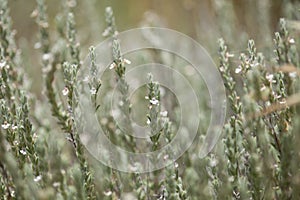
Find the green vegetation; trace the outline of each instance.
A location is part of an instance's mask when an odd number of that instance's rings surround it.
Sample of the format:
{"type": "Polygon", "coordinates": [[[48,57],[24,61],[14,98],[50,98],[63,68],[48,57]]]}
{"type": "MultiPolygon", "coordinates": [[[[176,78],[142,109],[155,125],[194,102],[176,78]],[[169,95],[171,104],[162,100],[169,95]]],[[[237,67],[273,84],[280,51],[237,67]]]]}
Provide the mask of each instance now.
{"type": "MultiPolygon", "coordinates": [[[[103,91],[111,91],[116,87],[122,103],[119,107],[127,130],[132,131],[133,127],[129,119],[133,111],[129,90],[125,75],[130,63],[122,54],[117,28],[118,23],[111,7],[103,8],[103,17],[97,20],[107,23],[102,33],[95,33],[112,39],[111,49],[106,50],[112,53],[112,62],[109,73],[113,76],[112,80],[101,80],[97,75],[96,45],[89,47],[88,57],[92,66],[83,65],[84,56],[82,52],[87,51],[86,44],[81,45],[79,41],[81,32],[76,25],[76,1],[63,1],[61,10],[56,16],[56,26],[52,25],[47,14],[47,7],[44,0],[37,0],[32,16],[38,26],[36,48],[39,53],[39,66],[29,66],[28,58],[16,40],[11,18],[8,0],[0,0],[0,164],[0,199],[130,199],[191,199],[251,199],[255,200],[266,199],[286,200],[291,199],[300,199],[300,112],[299,77],[300,73],[299,50],[300,12],[295,8],[299,3],[286,2],[285,10],[287,19],[279,19],[277,32],[270,36],[266,33],[264,43],[260,44],[251,39],[245,44],[234,44],[235,35],[226,26],[231,16],[226,16],[226,10],[220,9],[217,16],[221,31],[228,43],[221,38],[215,45],[215,60],[224,81],[228,99],[228,113],[221,138],[211,153],[203,159],[198,158],[196,144],[175,162],[164,168],[153,172],[143,173],[125,173],[110,168],[93,159],[85,149],[80,139],[81,130],[75,124],[73,107],[78,104],[77,74],[82,67],[89,67],[90,75],[88,80],[95,112],[102,111],[98,117],[107,137],[115,144],[131,152],[142,152],[145,145],[131,135],[119,134],[123,131],[114,121],[106,106],[109,97],[101,96],[103,91]],[[34,76],[43,76],[43,92],[32,92],[29,73],[39,68],[43,72],[34,76]],[[245,47],[243,51],[231,49],[230,44],[235,48],[245,47]]],[[[148,73],[148,83],[143,95],[146,107],[144,118],[151,132],[148,143],[152,152],[171,142],[179,125],[176,120],[178,116],[165,111],[164,103],[169,102],[176,112],[178,105],[174,99],[164,99],[155,76],[148,73]]],[[[207,103],[199,102],[202,112],[200,117],[203,123],[199,128],[198,136],[201,140],[209,122],[209,111],[207,103]]],[[[146,55],[157,61],[164,63],[164,56],[154,51],[146,55]]],[[[224,9],[231,10],[232,5],[224,2],[224,9]]],[[[264,25],[258,25],[254,29],[262,30],[264,25]]],[[[204,88],[203,83],[199,83],[199,92],[204,88]]],[[[244,35],[237,39],[243,42],[244,35]]]]}

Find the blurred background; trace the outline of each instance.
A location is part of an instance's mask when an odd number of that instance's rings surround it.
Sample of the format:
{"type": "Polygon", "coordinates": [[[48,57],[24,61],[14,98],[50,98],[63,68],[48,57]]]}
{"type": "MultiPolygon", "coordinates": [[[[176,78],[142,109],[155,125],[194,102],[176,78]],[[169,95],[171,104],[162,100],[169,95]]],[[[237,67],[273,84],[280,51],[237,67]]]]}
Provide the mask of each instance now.
{"type": "MultiPolygon", "coordinates": [[[[54,33],[50,35],[55,41],[57,22],[64,9],[64,4],[68,4],[74,6],[78,35],[82,50],[81,54],[82,58],[86,57],[89,46],[98,44],[104,39],[102,33],[105,28],[105,22],[104,11],[106,6],[111,6],[114,11],[117,26],[119,31],[121,31],[142,26],[154,26],[170,28],[181,32],[193,38],[202,44],[209,52],[213,57],[217,58],[217,39],[223,37],[233,51],[239,53],[241,49],[246,49],[247,39],[255,39],[258,50],[264,52],[272,48],[272,39],[275,31],[277,30],[279,18],[284,17],[291,19],[298,19],[299,14],[295,6],[300,5],[295,1],[273,0],[181,0],[177,1],[171,0],[128,0],[124,1],[116,0],[98,0],[80,1],[66,0],[62,1],[56,0],[46,0],[48,16],[50,24],[50,30],[54,33]]],[[[34,20],[30,16],[36,5],[35,0],[10,0],[9,5],[14,24],[13,25],[17,32],[16,37],[25,57],[26,66],[32,66],[27,69],[28,73],[33,75],[34,79],[41,80],[41,77],[36,77],[36,70],[40,70],[39,58],[38,51],[34,49],[34,44],[38,41],[37,34],[37,26],[34,20]]],[[[32,89],[38,92],[41,88],[40,84],[35,84],[32,89]]]]}
{"type": "MultiPolygon", "coordinates": [[[[117,24],[120,31],[137,27],[145,20],[151,25],[160,26],[165,26],[182,32],[194,38],[199,38],[209,43],[208,39],[217,40],[213,37],[220,37],[224,27],[221,27],[222,22],[228,20],[228,22],[222,25],[229,28],[233,28],[232,32],[237,31],[240,35],[245,33],[255,40],[263,40],[263,36],[275,30],[277,26],[278,19],[285,16],[285,10],[288,5],[284,4],[284,0],[182,0],[178,1],[170,0],[148,0],[144,1],[136,0],[128,0],[124,1],[116,0],[91,0],[89,1],[78,1],[76,6],[78,26],[79,30],[87,28],[87,29],[94,30],[103,28],[104,18],[104,8],[107,6],[112,6],[114,10],[117,24]]],[[[33,33],[36,28],[34,21],[30,17],[31,12],[33,11],[36,5],[35,0],[9,0],[15,27],[18,31],[18,38],[24,37],[30,40],[34,37],[33,33]]],[[[50,22],[55,23],[55,14],[61,10],[63,1],[55,0],[46,0],[50,22]]],[[[90,35],[85,35],[83,39],[88,40],[89,36],[95,36],[100,33],[90,33],[90,35]]],[[[73,1],[68,1],[71,5],[73,1]]]]}

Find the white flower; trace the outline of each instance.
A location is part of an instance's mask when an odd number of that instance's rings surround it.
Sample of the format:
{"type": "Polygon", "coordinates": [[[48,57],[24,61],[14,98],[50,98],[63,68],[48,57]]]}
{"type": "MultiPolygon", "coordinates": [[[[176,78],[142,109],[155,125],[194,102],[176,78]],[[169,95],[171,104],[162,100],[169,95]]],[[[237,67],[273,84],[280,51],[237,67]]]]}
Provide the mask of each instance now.
{"type": "Polygon", "coordinates": [[[159,101],[157,99],[153,98],[150,100],[150,103],[153,105],[158,105],[159,103],[159,101]]]}
{"type": "Polygon", "coordinates": [[[218,69],[222,72],[226,71],[225,70],[224,66],[222,66],[218,69]]]}
{"type": "Polygon", "coordinates": [[[10,124],[6,122],[5,121],[3,125],[2,123],[2,128],[6,130],[7,129],[10,127],[10,124]]]}
{"type": "Polygon", "coordinates": [[[271,106],[271,102],[269,101],[268,101],[264,104],[267,106],[271,106]]]}
{"type": "Polygon", "coordinates": [[[151,123],[150,119],[147,119],[147,122],[145,122],[149,125],[151,123]]]}
{"type": "Polygon", "coordinates": [[[14,197],[15,197],[15,191],[13,189],[11,192],[11,196],[14,197]]]}
{"type": "Polygon", "coordinates": [[[21,149],[19,152],[23,155],[26,155],[27,154],[25,150],[21,149]]]}
{"type": "Polygon", "coordinates": [[[176,161],[174,165],[176,169],[177,168],[179,167],[179,166],[177,162],[176,161]]]}
{"type": "Polygon", "coordinates": [[[276,95],[275,93],[274,97],[277,99],[279,99],[283,96],[279,95],[276,95]]]}
{"type": "Polygon", "coordinates": [[[119,107],[120,105],[122,107],[124,104],[123,100],[122,102],[121,100],[119,103],[119,107]]]}
{"type": "Polygon", "coordinates": [[[110,30],[110,28],[106,28],[102,34],[103,37],[105,37],[109,36],[110,30]]]}
{"type": "Polygon", "coordinates": [[[260,89],[260,91],[264,91],[266,88],[266,86],[264,84],[260,89]]]}
{"type": "Polygon", "coordinates": [[[14,130],[18,129],[18,126],[13,125],[12,128],[12,130],[14,130]]]}
{"type": "Polygon", "coordinates": [[[39,182],[42,178],[42,176],[40,175],[34,178],[35,183],[36,182],[39,182]]]}
{"type": "Polygon", "coordinates": [[[131,61],[127,59],[123,59],[123,62],[126,64],[130,65],[131,63],[131,61]]]}
{"type": "Polygon", "coordinates": [[[279,104],[285,105],[286,104],[286,100],[284,99],[280,101],[279,100],[279,104]]]}
{"type": "Polygon", "coordinates": [[[95,88],[93,86],[90,90],[90,91],[92,95],[96,95],[96,91],[97,92],[95,88]]]}
{"type": "Polygon", "coordinates": [[[53,185],[53,187],[59,187],[60,185],[60,183],[58,182],[54,182],[53,185]]]}
{"type": "Polygon", "coordinates": [[[45,61],[49,61],[52,57],[53,56],[49,53],[45,53],[47,54],[43,54],[42,59],[45,61]]]}
{"type": "Polygon", "coordinates": [[[170,157],[169,156],[167,153],[166,155],[164,155],[163,159],[166,160],[170,157]]]}
{"type": "Polygon", "coordinates": [[[38,137],[35,131],[33,134],[33,140],[36,140],[38,137]]]}
{"type": "Polygon", "coordinates": [[[226,57],[230,58],[228,57],[234,57],[234,54],[230,54],[229,52],[226,52],[226,57]]]}
{"type": "Polygon", "coordinates": [[[235,70],[235,73],[238,74],[242,71],[242,69],[239,65],[235,70]]]}
{"type": "Polygon", "coordinates": [[[269,82],[272,82],[273,80],[274,75],[272,74],[268,74],[267,73],[266,78],[269,82]]]}
{"type": "Polygon", "coordinates": [[[167,111],[163,111],[159,113],[161,114],[160,115],[163,117],[167,117],[168,112],[167,111]]]}
{"type": "Polygon", "coordinates": [[[214,167],[218,164],[218,160],[216,158],[212,158],[210,161],[210,166],[213,167],[214,167]]]}
{"type": "Polygon", "coordinates": [[[291,44],[295,44],[295,42],[294,38],[290,38],[292,39],[289,39],[289,43],[291,44]]]}
{"type": "Polygon", "coordinates": [[[65,96],[68,95],[69,91],[70,90],[66,87],[62,90],[62,94],[65,96]]]}
{"type": "Polygon", "coordinates": [[[1,60],[0,63],[0,67],[1,69],[5,67],[6,63],[6,61],[5,60],[1,60]]]}
{"type": "Polygon", "coordinates": [[[107,196],[111,196],[112,194],[112,192],[110,191],[108,191],[103,193],[105,194],[103,195],[107,196]]]}
{"type": "Polygon", "coordinates": [[[114,62],[110,65],[109,69],[115,69],[113,68],[117,67],[116,63],[114,62]]]}

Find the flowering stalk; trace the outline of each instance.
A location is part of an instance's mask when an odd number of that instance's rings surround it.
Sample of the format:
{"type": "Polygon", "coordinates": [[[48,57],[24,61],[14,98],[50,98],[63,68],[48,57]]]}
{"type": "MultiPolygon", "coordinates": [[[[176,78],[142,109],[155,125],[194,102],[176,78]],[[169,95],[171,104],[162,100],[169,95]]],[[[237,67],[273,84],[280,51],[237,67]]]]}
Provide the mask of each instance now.
{"type": "Polygon", "coordinates": [[[98,93],[102,84],[101,85],[101,80],[99,80],[97,76],[98,74],[98,72],[96,64],[96,58],[95,47],[93,46],[92,45],[89,49],[89,56],[91,64],[90,69],[89,86],[91,94],[91,98],[95,108],[95,110],[96,112],[99,108],[101,106],[97,104],[97,101],[98,93]]]}
{"type": "MultiPolygon", "coordinates": [[[[118,32],[117,32],[114,20],[113,12],[111,8],[107,7],[105,11],[106,13],[106,17],[107,27],[103,34],[105,36],[112,36],[112,52],[113,62],[109,68],[114,70],[117,76],[116,78],[117,82],[117,88],[121,95],[120,100],[119,107],[123,115],[122,118],[122,124],[125,128],[126,132],[132,133],[133,129],[130,121],[131,107],[132,106],[129,99],[129,87],[125,79],[126,66],[132,62],[122,57],[121,51],[120,42],[117,37],[118,32]]],[[[125,142],[127,147],[132,151],[136,150],[134,138],[129,134],[126,133],[122,135],[122,142],[125,142]]]]}
{"type": "Polygon", "coordinates": [[[242,110],[242,106],[240,101],[240,97],[237,94],[235,87],[236,84],[231,75],[230,68],[229,59],[231,56],[228,51],[223,39],[219,39],[219,52],[220,68],[219,68],[225,82],[224,83],[226,88],[229,92],[229,99],[231,108],[233,112],[233,116],[230,117],[229,122],[225,126],[224,130],[226,134],[226,138],[224,139],[225,147],[225,153],[228,159],[228,173],[231,179],[233,192],[232,193],[234,199],[240,199],[240,189],[238,185],[239,180],[240,176],[240,169],[241,165],[240,161],[242,149],[241,145],[242,141],[243,129],[242,115],[241,114],[242,110]]]}
{"type": "Polygon", "coordinates": [[[151,131],[151,136],[150,138],[152,142],[152,151],[156,151],[158,149],[160,136],[161,135],[162,127],[161,121],[159,116],[161,111],[160,98],[160,94],[159,85],[158,83],[153,81],[153,77],[151,73],[148,76],[149,82],[147,86],[148,88],[148,96],[145,97],[150,100],[149,101],[149,112],[147,115],[147,123],[150,127],[151,131]]]}

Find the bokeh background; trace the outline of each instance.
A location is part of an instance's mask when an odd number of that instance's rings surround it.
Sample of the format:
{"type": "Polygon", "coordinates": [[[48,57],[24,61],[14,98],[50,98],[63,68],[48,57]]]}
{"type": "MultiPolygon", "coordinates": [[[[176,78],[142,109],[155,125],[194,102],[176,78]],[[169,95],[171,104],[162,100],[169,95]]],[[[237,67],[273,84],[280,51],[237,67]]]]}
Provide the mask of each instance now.
{"type": "MultiPolygon", "coordinates": [[[[181,32],[193,38],[202,44],[209,52],[213,57],[217,55],[217,39],[223,37],[232,49],[237,52],[245,47],[249,38],[254,39],[260,51],[265,51],[269,50],[274,31],[277,30],[279,18],[283,17],[287,17],[291,19],[296,19],[299,14],[292,8],[296,4],[286,3],[282,0],[180,0],[176,1],[172,0],[96,0],[82,1],[65,0],[61,1],[57,0],[46,0],[50,29],[54,33],[49,36],[55,38],[58,19],[64,9],[64,4],[74,5],[78,34],[82,49],[81,55],[83,59],[87,54],[89,46],[98,44],[104,39],[102,35],[105,25],[104,11],[106,6],[111,6],[114,11],[118,30],[122,31],[142,26],[157,26],[170,28],[181,32]]],[[[41,69],[39,61],[38,51],[34,49],[34,44],[38,41],[37,34],[37,26],[33,18],[29,17],[36,6],[35,0],[9,0],[9,5],[14,24],[12,25],[17,32],[16,37],[17,41],[23,52],[26,64],[25,66],[31,66],[27,69],[27,73],[38,83],[42,81],[41,77],[35,75],[41,69]]],[[[38,93],[41,89],[41,84],[34,84],[31,89],[38,93]]]]}

